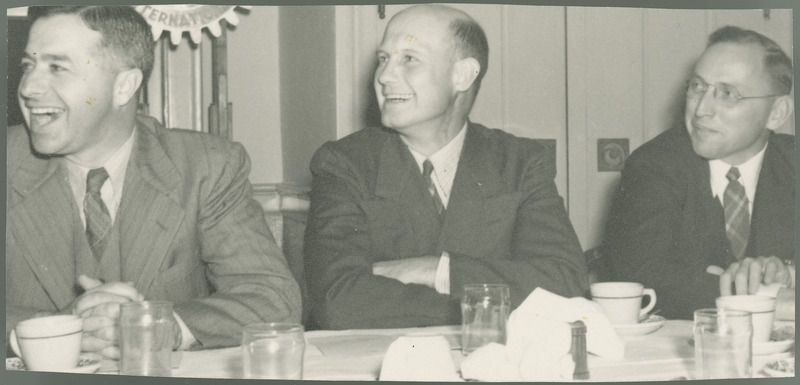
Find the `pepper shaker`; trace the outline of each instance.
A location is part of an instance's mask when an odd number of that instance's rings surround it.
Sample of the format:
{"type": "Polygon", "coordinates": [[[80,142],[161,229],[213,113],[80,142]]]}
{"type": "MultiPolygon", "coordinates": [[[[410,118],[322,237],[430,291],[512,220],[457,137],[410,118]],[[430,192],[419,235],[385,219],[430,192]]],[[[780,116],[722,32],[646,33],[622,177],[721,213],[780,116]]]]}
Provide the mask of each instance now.
{"type": "Polygon", "coordinates": [[[579,320],[571,323],[572,338],[570,352],[575,366],[573,374],[573,379],[580,380],[585,380],[590,378],[588,367],[588,354],[586,344],[586,327],[583,321],[579,320]]]}

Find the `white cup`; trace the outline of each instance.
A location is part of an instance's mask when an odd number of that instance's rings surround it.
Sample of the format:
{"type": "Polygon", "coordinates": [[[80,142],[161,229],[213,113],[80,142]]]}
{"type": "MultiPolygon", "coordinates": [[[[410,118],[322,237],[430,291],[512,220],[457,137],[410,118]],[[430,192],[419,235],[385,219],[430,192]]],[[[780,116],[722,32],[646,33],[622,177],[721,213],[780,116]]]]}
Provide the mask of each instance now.
{"type": "Polygon", "coordinates": [[[590,288],[592,296],[592,301],[598,304],[611,323],[614,325],[627,325],[639,323],[640,318],[653,309],[656,303],[656,294],[654,290],[649,288],[645,288],[641,283],[629,282],[603,282],[591,284],[590,288]],[[650,297],[648,305],[644,308],[641,307],[643,295],[650,297]]]}
{"type": "Polygon", "coordinates": [[[11,346],[16,355],[22,358],[28,370],[39,371],[68,371],[74,369],[78,366],[81,347],[81,342],[83,327],[83,319],[75,315],[58,315],[30,319],[19,322],[11,332],[9,340],[11,346]]]}
{"type": "Polygon", "coordinates": [[[722,309],[748,311],[752,313],[753,339],[753,343],[761,343],[770,341],[771,333],[773,329],[773,324],[775,316],[776,304],[776,299],[768,296],[750,295],[735,295],[731,296],[723,296],[716,299],[716,305],[717,309],[722,309]]]}

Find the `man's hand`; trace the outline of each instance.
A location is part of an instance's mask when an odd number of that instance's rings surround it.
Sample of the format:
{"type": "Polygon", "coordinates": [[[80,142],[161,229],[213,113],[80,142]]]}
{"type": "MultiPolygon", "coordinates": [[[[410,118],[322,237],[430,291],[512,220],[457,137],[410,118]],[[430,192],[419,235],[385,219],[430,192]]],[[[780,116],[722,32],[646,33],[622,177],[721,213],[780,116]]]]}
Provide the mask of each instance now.
{"type": "Polygon", "coordinates": [[[790,288],[794,287],[794,278],[795,272],[793,267],[787,267],[781,260],[774,256],[768,257],[761,256],[756,258],[747,257],[740,261],[732,263],[720,277],[720,292],[722,296],[737,294],[737,295],[754,294],[759,290],[761,284],[768,285],[776,283],[784,285],[790,288]]]}
{"type": "Polygon", "coordinates": [[[430,256],[424,257],[419,257],[387,261],[377,262],[373,264],[373,274],[395,279],[407,284],[411,283],[425,285],[434,289],[436,272],[440,257],[430,256]]]}
{"type": "Polygon", "coordinates": [[[140,301],[145,298],[133,287],[132,283],[116,282],[107,283],[82,275],[78,278],[78,282],[86,291],[74,301],[64,312],[79,315],[84,319],[84,330],[82,340],[82,351],[98,352],[109,358],[118,359],[119,355],[118,343],[119,337],[119,304],[132,301],[140,301]]]}

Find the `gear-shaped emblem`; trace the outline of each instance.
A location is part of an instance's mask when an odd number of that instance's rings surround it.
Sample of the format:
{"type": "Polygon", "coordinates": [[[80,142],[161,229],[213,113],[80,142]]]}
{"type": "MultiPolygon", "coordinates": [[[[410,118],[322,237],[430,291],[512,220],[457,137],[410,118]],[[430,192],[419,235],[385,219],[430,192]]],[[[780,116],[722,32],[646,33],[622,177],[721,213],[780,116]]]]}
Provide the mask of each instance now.
{"type": "Polygon", "coordinates": [[[196,5],[145,5],[134,7],[151,26],[154,38],[158,39],[164,30],[170,31],[170,40],[173,45],[178,45],[184,32],[188,32],[193,42],[199,44],[202,37],[202,29],[207,28],[215,38],[221,34],[220,20],[224,20],[233,25],[238,24],[239,19],[235,11],[237,7],[249,9],[253,6],[196,5]]]}

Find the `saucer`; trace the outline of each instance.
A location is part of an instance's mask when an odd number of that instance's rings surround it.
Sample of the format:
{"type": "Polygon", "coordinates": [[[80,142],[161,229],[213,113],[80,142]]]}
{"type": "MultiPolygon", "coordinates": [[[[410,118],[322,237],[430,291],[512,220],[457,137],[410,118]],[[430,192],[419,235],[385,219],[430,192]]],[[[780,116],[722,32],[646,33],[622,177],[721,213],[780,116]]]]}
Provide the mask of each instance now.
{"type": "Polygon", "coordinates": [[[667,320],[663,317],[658,315],[652,315],[638,324],[618,325],[612,325],[619,336],[633,336],[649,334],[661,328],[667,320]]]}
{"type": "Polygon", "coordinates": [[[793,359],[782,359],[767,363],[762,370],[766,374],[771,377],[794,377],[795,373],[795,364],[793,359]]]}
{"type": "MultiPolygon", "coordinates": [[[[79,362],[77,367],[70,370],[59,371],[57,372],[72,373],[94,373],[100,368],[102,357],[96,354],[90,353],[84,353],[79,356],[79,362]]],[[[6,370],[18,370],[25,371],[27,369],[23,361],[18,357],[11,357],[6,359],[6,370]]]]}
{"type": "Polygon", "coordinates": [[[795,342],[794,339],[786,339],[788,340],[776,341],[771,341],[765,342],[753,343],[752,347],[752,351],[753,355],[768,355],[780,353],[785,352],[789,350],[793,347],[795,342]]]}
{"type": "Polygon", "coordinates": [[[774,327],[771,337],[771,341],[765,342],[753,343],[752,349],[753,355],[768,355],[786,352],[794,346],[795,341],[794,324],[790,324],[782,321],[776,321],[774,327]]]}

